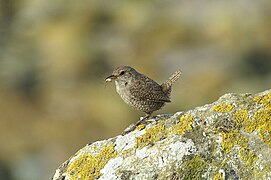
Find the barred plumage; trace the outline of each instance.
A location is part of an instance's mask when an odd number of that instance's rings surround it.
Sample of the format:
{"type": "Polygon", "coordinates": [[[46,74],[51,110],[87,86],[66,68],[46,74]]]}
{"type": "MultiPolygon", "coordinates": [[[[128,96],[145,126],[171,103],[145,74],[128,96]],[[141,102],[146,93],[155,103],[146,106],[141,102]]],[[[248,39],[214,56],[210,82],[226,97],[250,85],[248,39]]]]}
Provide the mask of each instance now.
{"type": "Polygon", "coordinates": [[[172,88],[171,88],[173,83],[174,83],[178,80],[181,75],[182,74],[180,70],[177,70],[168,80],[161,84],[163,91],[167,93],[167,94],[170,93],[172,88]]]}

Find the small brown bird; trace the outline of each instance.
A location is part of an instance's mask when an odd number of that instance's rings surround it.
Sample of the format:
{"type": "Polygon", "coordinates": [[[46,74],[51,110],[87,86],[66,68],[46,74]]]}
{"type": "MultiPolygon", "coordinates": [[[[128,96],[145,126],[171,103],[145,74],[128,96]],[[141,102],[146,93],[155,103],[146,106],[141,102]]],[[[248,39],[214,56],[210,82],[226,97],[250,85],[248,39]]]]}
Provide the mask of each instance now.
{"type": "Polygon", "coordinates": [[[176,71],[169,79],[160,85],[145,75],[138,72],[133,68],[128,66],[120,66],[113,71],[112,75],[108,76],[105,80],[106,82],[110,82],[115,79],[116,89],[118,93],[124,101],[124,102],[138,110],[145,112],[146,116],[142,120],[138,121],[135,125],[136,126],[144,122],[148,118],[150,117],[153,112],[158,110],[164,106],[165,104],[170,102],[170,96],[173,83],[179,78],[181,74],[180,70],[176,71]]]}

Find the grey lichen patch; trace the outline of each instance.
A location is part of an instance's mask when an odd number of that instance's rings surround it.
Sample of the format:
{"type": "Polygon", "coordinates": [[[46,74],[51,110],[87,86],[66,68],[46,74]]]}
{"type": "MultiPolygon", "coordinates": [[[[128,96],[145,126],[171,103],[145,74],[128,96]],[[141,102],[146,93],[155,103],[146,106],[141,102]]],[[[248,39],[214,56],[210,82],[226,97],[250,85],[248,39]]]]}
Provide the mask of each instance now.
{"type": "Polygon", "coordinates": [[[121,135],[117,136],[115,143],[116,145],[115,147],[116,151],[121,152],[126,151],[135,147],[136,145],[136,138],[137,138],[143,135],[144,133],[145,135],[145,130],[138,131],[136,130],[134,131],[129,134],[127,134],[123,136],[121,135]]]}
{"type": "Polygon", "coordinates": [[[182,160],[182,159],[184,156],[196,153],[197,151],[196,147],[193,141],[189,139],[185,142],[176,141],[175,143],[169,145],[168,152],[171,156],[175,157],[176,160],[182,160]]]}
{"type": "Polygon", "coordinates": [[[98,179],[102,180],[115,179],[117,178],[116,173],[116,171],[115,170],[119,168],[123,163],[124,159],[120,156],[117,157],[113,159],[110,159],[106,165],[101,170],[102,176],[98,179]]]}

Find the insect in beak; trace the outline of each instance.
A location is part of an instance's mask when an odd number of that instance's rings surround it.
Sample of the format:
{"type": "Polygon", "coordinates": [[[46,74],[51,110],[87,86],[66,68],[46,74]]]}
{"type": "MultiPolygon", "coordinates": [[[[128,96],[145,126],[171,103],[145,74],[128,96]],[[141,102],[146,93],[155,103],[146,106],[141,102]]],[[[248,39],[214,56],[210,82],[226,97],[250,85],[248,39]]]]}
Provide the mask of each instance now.
{"type": "Polygon", "coordinates": [[[112,82],[113,79],[114,81],[117,77],[115,75],[112,75],[108,76],[106,79],[105,77],[105,82],[112,82]]]}

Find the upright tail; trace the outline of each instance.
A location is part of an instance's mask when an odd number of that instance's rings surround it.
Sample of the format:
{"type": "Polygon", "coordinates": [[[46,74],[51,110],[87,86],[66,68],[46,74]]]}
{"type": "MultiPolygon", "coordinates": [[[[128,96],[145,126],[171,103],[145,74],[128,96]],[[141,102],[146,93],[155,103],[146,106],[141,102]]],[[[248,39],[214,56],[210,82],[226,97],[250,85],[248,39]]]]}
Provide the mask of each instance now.
{"type": "Polygon", "coordinates": [[[169,93],[171,92],[171,88],[173,83],[177,81],[182,73],[181,72],[180,70],[177,70],[170,78],[163,83],[161,85],[164,92],[168,94],[169,93]]]}

